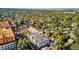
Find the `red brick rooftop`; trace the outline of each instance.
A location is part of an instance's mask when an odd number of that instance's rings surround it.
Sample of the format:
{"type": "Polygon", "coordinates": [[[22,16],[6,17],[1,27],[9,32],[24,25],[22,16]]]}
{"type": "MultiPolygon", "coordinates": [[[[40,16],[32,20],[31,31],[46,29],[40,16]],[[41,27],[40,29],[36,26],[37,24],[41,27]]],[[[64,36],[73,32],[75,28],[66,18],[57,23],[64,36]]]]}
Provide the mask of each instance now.
{"type": "Polygon", "coordinates": [[[9,25],[8,21],[1,21],[0,24],[0,44],[3,44],[8,43],[14,41],[15,41],[15,36],[12,30],[10,25],[9,25]]]}

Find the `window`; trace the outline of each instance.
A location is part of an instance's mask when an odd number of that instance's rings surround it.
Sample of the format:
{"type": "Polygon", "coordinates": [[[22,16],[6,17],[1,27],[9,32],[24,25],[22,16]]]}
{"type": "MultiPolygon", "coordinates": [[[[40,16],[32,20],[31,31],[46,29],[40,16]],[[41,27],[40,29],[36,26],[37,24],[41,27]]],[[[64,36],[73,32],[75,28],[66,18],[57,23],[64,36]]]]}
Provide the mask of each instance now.
{"type": "Polygon", "coordinates": [[[6,49],[6,46],[5,47],[6,49]]]}
{"type": "Polygon", "coordinates": [[[4,50],[3,46],[2,45],[2,50],[4,50]]]}
{"type": "Polygon", "coordinates": [[[15,42],[12,44],[12,48],[15,48],[16,47],[16,43],[15,42]]]}
{"type": "Polygon", "coordinates": [[[11,43],[11,47],[12,49],[12,45],[11,43]]]}
{"type": "Polygon", "coordinates": [[[5,44],[4,48],[7,49],[7,46],[5,44]]]}
{"type": "Polygon", "coordinates": [[[16,46],[16,44],[13,44],[13,46],[16,46]]]}
{"type": "Polygon", "coordinates": [[[9,46],[8,44],[8,48],[9,50],[9,46]]]}

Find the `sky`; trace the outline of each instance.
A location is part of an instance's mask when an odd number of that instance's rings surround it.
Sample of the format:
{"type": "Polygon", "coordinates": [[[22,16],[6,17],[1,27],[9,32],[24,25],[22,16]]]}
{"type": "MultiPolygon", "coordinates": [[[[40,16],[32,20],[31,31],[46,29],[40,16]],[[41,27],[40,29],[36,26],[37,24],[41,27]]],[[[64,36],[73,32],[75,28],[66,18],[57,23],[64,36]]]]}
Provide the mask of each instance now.
{"type": "Polygon", "coordinates": [[[79,6],[79,2],[78,4],[79,0],[0,0],[0,8],[78,8],[79,6]]]}

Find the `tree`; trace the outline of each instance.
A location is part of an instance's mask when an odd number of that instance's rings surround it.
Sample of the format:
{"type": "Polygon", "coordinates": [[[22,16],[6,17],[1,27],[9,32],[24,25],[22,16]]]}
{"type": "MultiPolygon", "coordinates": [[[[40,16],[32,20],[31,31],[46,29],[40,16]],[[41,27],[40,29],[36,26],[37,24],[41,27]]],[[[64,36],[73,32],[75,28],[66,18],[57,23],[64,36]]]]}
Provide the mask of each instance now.
{"type": "Polygon", "coordinates": [[[79,50],[79,44],[75,44],[77,43],[73,44],[72,44],[70,48],[73,50],[79,50]]]}
{"type": "Polygon", "coordinates": [[[29,41],[25,38],[21,38],[18,40],[17,49],[21,50],[22,49],[26,49],[28,45],[29,41]]]}

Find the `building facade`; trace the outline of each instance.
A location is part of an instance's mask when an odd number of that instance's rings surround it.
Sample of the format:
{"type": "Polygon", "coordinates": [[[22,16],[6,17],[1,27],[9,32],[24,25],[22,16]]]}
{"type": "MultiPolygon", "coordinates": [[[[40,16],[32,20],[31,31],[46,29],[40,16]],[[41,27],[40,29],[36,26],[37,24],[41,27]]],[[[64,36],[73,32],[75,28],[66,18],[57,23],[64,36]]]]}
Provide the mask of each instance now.
{"type": "Polygon", "coordinates": [[[16,42],[12,42],[7,44],[1,45],[0,46],[0,50],[12,50],[13,48],[13,51],[16,47],[16,42]]]}

